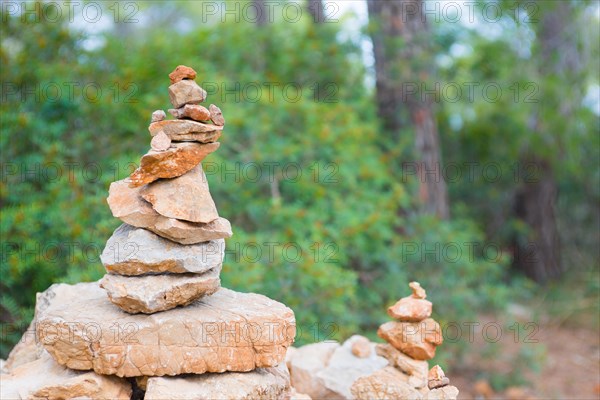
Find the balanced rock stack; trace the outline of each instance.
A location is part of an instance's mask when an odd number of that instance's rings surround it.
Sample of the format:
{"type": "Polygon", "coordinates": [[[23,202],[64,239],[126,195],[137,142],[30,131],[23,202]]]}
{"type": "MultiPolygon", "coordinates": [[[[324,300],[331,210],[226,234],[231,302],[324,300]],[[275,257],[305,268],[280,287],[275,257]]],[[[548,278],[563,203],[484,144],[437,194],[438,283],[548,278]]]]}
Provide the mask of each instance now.
{"type": "MultiPolygon", "coordinates": [[[[177,119],[167,120],[163,111],[154,111],[149,129],[152,137],[151,150],[141,158],[140,166],[126,179],[110,184],[108,202],[113,215],[125,222],[112,234],[100,258],[108,273],[100,282],[54,285],[38,297],[33,326],[39,354],[45,354],[43,363],[50,362],[62,369],[51,379],[60,380],[72,372],[92,374],[95,389],[72,391],[54,382],[59,398],[86,397],[116,398],[114,392],[95,390],[109,383],[127,386],[130,394],[132,387],[145,390],[145,399],[285,398],[290,396],[290,377],[284,361],[287,349],[295,338],[295,320],[293,311],[284,305],[259,294],[237,292],[220,287],[220,274],[224,256],[225,238],[232,236],[230,222],[219,216],[208,187],[201,163],[206,156],[218,149],[224,122],[220,109],[212,104],[208,109],[198,104],[206,100],[206,92],[195,83],[196,71],[180,65],[170,76],[169,96],[174,108],[170,112],[177,119]]],[[[2,376],[15,382],[13,386],[1,385],[4,398],[30,398],[36,393],[48,394],[47,387],[41,382],[24,391],[21,376],[2,376]]],[[[30,382],[36,379],[21,371],[30,382]]],[[[77,375],[77,383],[86,377],[77,375]]]]}
{"type": "Polygon", "coordinates": [[[441,368],[437,365],[428,372],[428,365],[427,361],[435,356],[436,349],[443,341],[441,329],[438,323],[430,318],[432,311],[432,303],[426,299],[426,292],[418,282],[412,282],[408,285],[412,290],[412,295],[403,298],[387,309],[388,315],[397,320],[382,324],[378,331],[378,335],[389,343],[376,345],[377,354],[389,360],[389,366],[369,376],[357,380],[352,387],[352,394],[358,399],[383,398],[424,399],[428,400],[441,399],[456,399],[458,395],[458,388],[449,385],[449,380],[445,377],[441,368]]]}

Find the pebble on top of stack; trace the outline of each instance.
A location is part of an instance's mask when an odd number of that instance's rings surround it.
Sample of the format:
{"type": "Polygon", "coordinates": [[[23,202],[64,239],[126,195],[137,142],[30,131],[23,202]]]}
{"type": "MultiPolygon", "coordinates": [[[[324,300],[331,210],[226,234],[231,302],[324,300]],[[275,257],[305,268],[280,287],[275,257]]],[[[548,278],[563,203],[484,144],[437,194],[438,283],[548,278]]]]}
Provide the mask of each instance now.
{"type": "MultiPolygon", "coordinates": [[[[169,112],[178,119],[167,120],[164,111],[154,111],[149,129],[151,136],[151,150],[141,158],[140,165],[129,178],[110,184],[108,202],[113,215],[124,222],[109,239],[100,259],[108,272],[101,281],[73,285],[57,284],[38,296],[33,326],[39,355],[34,357],[37,369],[30,363],[8,370],[0,386],[3,398],[32,398],[42,393],[45,398],[54,398],[52,393],[60,393],[61,398],[83,397],[96,398],[129,398],[131,383],[121,377],[133,377],[148,399],[182,398],[287,398],[290,393],[290,377],[284,362],[286,351],[295,338],[295,320],[293,311],[284,305],[259,294],[237,292],[220,287],[220,274],[224,256],[225,239],[232,235],[230,222],[219,216],[201,165],[204,158],[217,149],[225,121],[220,109],[212,104],[208,109],[198,104],[206,100],[206,92],[195,83],[196,71],[180,65],[170,76],[169,96],[174,108],[169,112]],[[43,383],[27,371],[37,371],[46,364],[57,366],[43,383]],[[80,382],[85,379],[94,384],[93,388],[81,387],[80,382]]],[[[25,344],[15,346],[15,359],[25,344]]]]}
{"type": "Polygon", "coordinates": [[[169,97],[175,108],[168,111],[178,119],[167,120],[163,110],[153,112],[149,130],[152,137],[150,151],[141,158],[140,166],[127,179],[110,184],[108,202],[114,216],[126,222],[114,232],[100,258],[108,271],[101,283],[112,302],[129,313],[152,313],[186,305],[202,297],[215,293],[220,287],[220,274],[225,248],[224,238],[232,236],[230,224],[226,219],[220,218],[215,204],[210,194],[208,183],[201,164],[204,158],[219,148],[219,140],[225,122],[220,109],[213,104],[208,109],[199,104],[206,99],[206,93],[194,80],[197,74],[191,67],[179,66],[170,75],[169,97]]]}

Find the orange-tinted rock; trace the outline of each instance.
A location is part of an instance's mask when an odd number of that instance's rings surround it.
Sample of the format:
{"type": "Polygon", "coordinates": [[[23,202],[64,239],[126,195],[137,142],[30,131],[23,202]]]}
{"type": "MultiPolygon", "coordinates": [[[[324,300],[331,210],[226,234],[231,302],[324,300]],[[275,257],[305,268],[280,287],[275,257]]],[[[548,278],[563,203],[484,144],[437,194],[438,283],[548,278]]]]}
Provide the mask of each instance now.
{"type": "Polygon", "coordinates": [[[422,288],[418,282],[411,282],[410,281],[409,286],[412,290],[413,291],[412,296],[417,299],[425,299],[426,297],[426,291],[422,288]]]}
{"type": "Polygon", "coordinates": [[[142,187],[131,187],[129,179],[125,179],[120,181],[114,182],[110,185],[108,201],[113,216],[132,226],[147,229],[164,238],[183,244],[194,244],[211,240],[227,238],[232,236],[231,226],[228,220],[220,217],[212,222],[204,224],[188,222],[162,216],[153,209],[151,204],[144,200],[141,195],[142,187]]]}
{"type": "Polygon", "coordinates": [[[394,368],[390,367],[386,367],[369,375],[358,378],[351,386],[352,399],[361,400],[385,400],[406,399],[417,400],[422,399],[421,393],[407,383],[407,376],[394,368]]]}
{"type": "Polygon", "coordinates": [[[166,117],[166,113],[162,110],[157,110],[153,112],[151,118],[151,122],[156,122],[164,120],[166,117]]]}
{"type": "Polygon", "coordinates": [[[378,333],[380,337],[402,352],[417,360],[427,360],[433,358],[435,355],[436,346],[440,345],[443,340],[439,324],[431,318],[418,322],[388,322],[380,326],[378,333]]]}
{"type": "Polygon", "coordinates": [[[166,217],[182,220],[200,223],[207,223],[215,220],[219,217],[216,206],[210,194],[207,179],[200,164],[190,171],[176,178],[168,179],[163,179],[146,185],[141,191],[142,197],[152,205],[155,211],[166,217]]]}
{"type": "Polygon", "coordinates": [[[428,366],[427,361],[419,360],[415,360],[396,349],[388,343],[383,344],[377,344],[376,349],[377,354],[387,359],[390,365],[408,376],[408,383],[413,387],[419,389],[427,386],[428,366]]]}
{"type": "Polygon", "coordinates": [[[179,108],[187,104],[199,104],[205,100],[207,95],[206,91],[199,86],[194,80],[182,80],[173,84],[168,88],[170,100],[174,108],[179,108]]]}
{"type": "Polygon", "coordinates": [[[220,108],[213,104],[212,103],[209,107],[211,119],[215,125],[222,126],[225,124],[225,120],[222,114],[222,112],[220,108]]]}
{"type": "Polygon", "coordinates": [[[435,366],[431,368],[428,374],[428,385],[429,389],[434,389],[446,386],[449,384],[449,379],[445,375],[443,371],[439,365],[435,365],[435,366]]]}
{"type": "Polygon", "coordinates": [[[224,127],[222,127],[210,124],[205,124],[200,122],[189,120],[166,120],[150,124],[148,129],[153,137],[163,131],[172,141],[195,141],[203,143],[215,142],[220,136],[224,127]]]}
{"type": "Polygon", "coordinates": [[[418,322],[430,317],[432,312],[432,303],[427,300],[414,298],[415,297],[410,296],[401,299],[387,310],[388,314],[392,317],[401,321],[418,322]]]}
{"type": "Polygon", "coordinates": [[[174,109],[169,109],[169,113],[170,113],[176,118],[180,119],[185,118],[189,118],[196,121],[207,121],[211,119],[211,115],[209,110],[205,107],[200,105],[187,104],[182,107],[174,109]]]}
{"type": "Polygon", "coordinates": [[[197,75],[196,71],[192,68],[184,65],[180,65],[175,68],[175,70],[169,74],[171,85],[185,79],[191,79],[191,80],[195,79],[197,75]]]}
{"type": "Polygon", "coordinates": [[[359,358],[366,358],[371,355],[373,351],[371,342],[366,338],[361,336],[356,339],[352,344],[351,348],[352,354],[359,358]]]}
{"type": "Polygon", "coordinates": [[[172,178],[181,176],[195,167],[209,154],[217,150],[220,144],[218,142],[205,144],[190,142],[192,143],[173,143],[168,150],[161,152],[150,151],[142,157],[139,167],[130,175],[130,185],[133,187],[141,186],[161,178],[172,178]]]}
{"type": "Polygon", "coordinates": [[[458,389],[454,386],[445,386],[440,388],[434,389],[430,391],[425,395],[424,400],[457,400],[457,398],[459,393],[458,389]]]}

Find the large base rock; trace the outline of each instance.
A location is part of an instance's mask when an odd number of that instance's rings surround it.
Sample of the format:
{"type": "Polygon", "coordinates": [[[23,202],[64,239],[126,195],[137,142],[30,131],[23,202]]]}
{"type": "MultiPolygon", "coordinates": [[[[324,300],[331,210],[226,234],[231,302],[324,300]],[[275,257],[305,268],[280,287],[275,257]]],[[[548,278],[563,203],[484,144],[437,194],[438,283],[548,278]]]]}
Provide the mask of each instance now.
{"type": "Polygon", "coordinates": [[[421,393],[412,387],[406,381],[408,377],[392,367],[387,367],[377,371],[370,375],[361,377],[354,382],[351,388],[352,398],[359,400],[370,400],[374,399],[383,400],[409,399],[416,400],[423,398],[421,393]]]}
{"type": "Polygon", "coordinates": [[[280,367],[258,369],[251,372],[232,372],[220,374],[209,374],[180,377],[155,377],[148,379],[144,400],[163,400],[167,399],[178,400],[211,400],[215,399],[224,400],[252,400],[256,399],[267,400],[273,400],[286,399],[290,391],[290,378],[286,367],[284,363],[280,367]]]}
{"type": "Polygon", "coordinates": [[[306,394],[315,399],[320,399],[328,397],[331,394],[324,384],[323,379],[318,373],[326,368],[332,355],[336,349],[340,347],[339,343],[335,342],[320,342],[302,346],[291,353],[288,363],[291,371],[292,386],[299,392],[306,394]]]}
{"type": "Polygon", "coordinates": [[[427,386],[428,380],[428,373],[429,367],[427,361],[415,360],[406,355],[393,347],[387,343],[385,344],[376,344],[376,350],[377,354],[387,359],[391,367],[394,367],[408,376],[408,383],[413,387],[419,389],[427,386]]]}
{"type": "Polygon", "coordinates": [[[211,295],[220,288],[220,275],[221,267],[199,274],[177,274],[136,276],[132,277],[108,274],[101,280],[100,284],[107,292],[110,301],[125,311],[131,313],[144,313],[149,314],[174,308],[178,306],[184,306],[204,296],[211,295]]]}
{"type": "Polygon", "coordinates": [[[122,376],[151,376],[174,375],[189,373],[201,374],[207,372],[250,371],[256,368],[275,366],[284,361],[286,350],[291,344],[295,336],[295,321],[293,311],[282,304],[258,294],[240,293],[222,288],[214,294],[196,301],[185,307],[150,315],[131,315],[112,305],[97,282],[72,285],[53,285],[50,289],[55,295],[51,304],[36,317],[38,322],[37,331],[42,344],[59,363],[73,369],[87,370],[92,369],[98,373],[122,376]]]}
{"type": "Polygon", "coordinates": [[[43,352],[40,358],[34,361],[20,365],[7,374],[0,375],[0,398],[4,400],[33,399],[59,400],[66,399],[84,398],[93,399],[130,400],[131,386],[125,379],[109,376],[102,376],[92,372],[73,371],[56,363],[47,352],[43,352]]]}
{"type": "Polygon", "coordinates": [[[103,264],[108,272],[128,276],[152,273],[202,273],[222,266],[226,242],[222,239],[191,245],[182,245],[163,238],[147,230],[133,227],[126,223],[117,228],[108,241],[100,257],[103,264]]]}

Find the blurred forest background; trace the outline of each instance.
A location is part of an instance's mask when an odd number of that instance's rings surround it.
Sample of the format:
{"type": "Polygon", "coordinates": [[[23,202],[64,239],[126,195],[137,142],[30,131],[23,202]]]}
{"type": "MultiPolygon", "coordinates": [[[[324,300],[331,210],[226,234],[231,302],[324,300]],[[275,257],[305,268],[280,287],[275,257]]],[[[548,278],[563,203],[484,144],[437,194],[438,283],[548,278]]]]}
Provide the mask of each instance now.
{"type": "MultiPolygon", "coordinates": [[[[472,21],[462,7],[462,19],[446,3],[415,0],[367,1],[343,14],[338,2],[300,1],[283,13],[284,0],[272,9],[272,18],[258,18],[254,11],[267,9],[264,1],[217,2],[100,2],[103,19],[93,22],[95,8],[84,19],[80,8],[58,14],[46,3],[26,2],[27,10],[10,8],[21,2],[3,2],[1,20],[1,137],[0,230],[2,243],[0,313],[3,329],[0,354],[4,359],[34,315],[35,295],[53,283],[97,280],[105,273],[97,256],[120,221],[112,217],[105,200],[110,182],[126,177],[150,144],[147,128],[152,110],[169,108],[167,74],[182,63],[198,70],[198,82],[209,91],[208,101],[219,105],[228,119],[220,150],[211,156],[210,188],[221,214],[234,225],[222,276],[224,287],[264,293],[293,307],[301,333],[298,344],[327,339],[344,339],[354,332],[374,337],[378,325],[387,318],[385,308],[406,293],[409,280],[421,281],[434,305],[434,317],[443,325],[488,319],[501,322],[508,333],[519,315],[529,322],[584,327],[598,331],[600,186],[599,7],[595,1],[473,1],[472,21]],[[302,87],[301,96],[278,89],[290,83],[302,87]],[[289,242],[302,249],[302,257],[282,250],[289,242]],[[267,83],[281,84],[269,94],[267,83]],[[263,175],[256,179],[255,166],[260,167],[263,175]],[[271,253],[265,243],[277,243],[271,253]]],[[[520,342],[517,351],[509,354],[489,341],[479,353],[512,366],[509,373],[495,374],[493,362],[473,365],[475,378],[488,377],[497,388],[522,382],[525,370],[541,371],[546,355],[543,346],[520,342]]],[[[435,359],[452,373],[464,368],[473,350],[464,324],[461,340],[447,340],[435,359]]]]}

